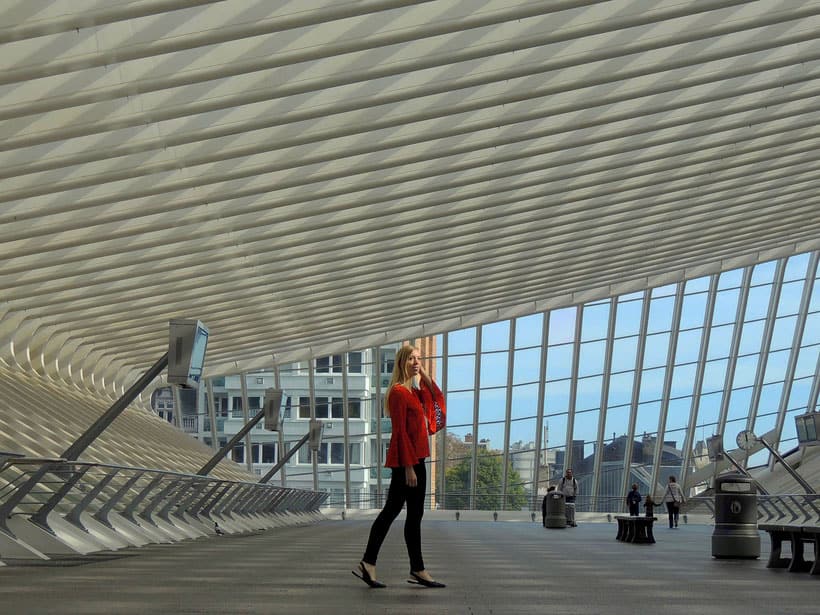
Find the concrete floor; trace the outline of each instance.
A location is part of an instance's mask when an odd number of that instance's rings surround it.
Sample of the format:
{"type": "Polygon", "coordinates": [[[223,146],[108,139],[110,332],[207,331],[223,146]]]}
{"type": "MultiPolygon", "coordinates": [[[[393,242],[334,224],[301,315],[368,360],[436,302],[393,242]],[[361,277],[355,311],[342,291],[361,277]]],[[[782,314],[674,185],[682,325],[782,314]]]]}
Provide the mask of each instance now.
{"type": "Polygon", "coordinates": [[[19,615],[38,614],[290,614],[341,613],[462,614],[568,613],[589,615],[638,613],[739,615],[762,614],[817,614],[820,610],[820,577],[765,568],[769,538],[762,536],[760,560],[716,560],[711,557],[711,525],[688,525],[674,531],[658,525],[655,545],[635,545],[616,542],[614,523],[582,523],[574,529],[546,530],[539,523],[425,520],[423,530],[426,567],[449,587],[434,591],[405,583],[408,566],[399,519],[382,549],[377,576],[389,585],[385,590],[370,589],[350,573],[362,554],[371,521],[347,519],[246,535],[225,536],[38,563],[12,562],[0,569],[0,601],[2,613],[19,615]]]}

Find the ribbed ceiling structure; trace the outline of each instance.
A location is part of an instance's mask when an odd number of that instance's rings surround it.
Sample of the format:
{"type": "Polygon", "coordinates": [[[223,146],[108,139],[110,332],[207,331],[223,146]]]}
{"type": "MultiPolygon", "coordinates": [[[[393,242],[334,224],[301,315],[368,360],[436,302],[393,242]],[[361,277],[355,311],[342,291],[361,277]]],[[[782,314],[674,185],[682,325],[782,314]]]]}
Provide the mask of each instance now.
{"type": "Polygon", "coordinates": [[[166,348],[168,318],[198,317],[211,327],[207,374],[230,373],[423,335],[622,293],[820,247],[820,1],[695,0],[691,1],[341,0],[0,0],[0,355],[7,363],[81,386],[115,393],[156,360],[166,348]]]}

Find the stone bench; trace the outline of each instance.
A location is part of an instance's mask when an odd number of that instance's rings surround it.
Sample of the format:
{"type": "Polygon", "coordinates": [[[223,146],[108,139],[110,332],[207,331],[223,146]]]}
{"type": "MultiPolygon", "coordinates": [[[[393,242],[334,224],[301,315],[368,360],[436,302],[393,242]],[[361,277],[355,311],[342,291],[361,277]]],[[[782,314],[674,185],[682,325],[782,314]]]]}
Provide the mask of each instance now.
{"type": "Polygon", "coordinates": [[[655,543],[653,532],[653,524],[657,517],[619,515],[614,517],[618,524],[618,529],[616,539],[620,541],[633,543],[650,544],[655,543]]]}
{"type": "Polygon", "coordinates": [[[820,526],[807,526],[776,524],[758,524],[759,529],[765,531],[769,534],[771,545],[770,555],[767,564],[767,568],[787,568],[791,572],[808,571],[810,575],[820,575],[820,526]],[[813,544],[814,552],[814,561],[805,561],[804,556],[804,543],[813,544]],[[782,541],[789,541],[791,549],[791,557],[782,557],[782,541]]]}

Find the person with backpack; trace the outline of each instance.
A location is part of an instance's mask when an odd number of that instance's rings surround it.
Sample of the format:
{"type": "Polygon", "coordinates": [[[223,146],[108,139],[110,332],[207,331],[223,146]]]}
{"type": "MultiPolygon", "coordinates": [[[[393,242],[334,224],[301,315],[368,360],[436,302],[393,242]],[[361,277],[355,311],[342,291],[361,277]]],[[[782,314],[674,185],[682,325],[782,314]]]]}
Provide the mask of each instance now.
{"type": "Polygon", "coordinates": [[[561,479],[558,490],[564,494],[567,525],[570,527],[578,527],[575,518],[575,501],[578,494],[578,481],[574,478],[572,468],[567,468],[565,476],[561,479]]]}

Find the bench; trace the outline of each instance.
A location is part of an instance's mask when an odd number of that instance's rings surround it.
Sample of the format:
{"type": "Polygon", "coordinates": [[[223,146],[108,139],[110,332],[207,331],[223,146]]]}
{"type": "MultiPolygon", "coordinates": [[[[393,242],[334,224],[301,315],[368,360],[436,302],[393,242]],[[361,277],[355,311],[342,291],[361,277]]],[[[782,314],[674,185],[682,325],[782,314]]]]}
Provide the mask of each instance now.
{"type": "Polygon", "coordinates": [[[633,543],[650,544],[655,543],[653,532],[653,524],[657,517],[619,515],[614,517],[618,524],[618,528],[616,540],[633,543]]]}
{"type": "Polygon", "coordinates": [[[820,575],[820,527],[816,526],[783,525],[778,524],[758,524],[759,529],[768,532],[771,542],[771,548],[767,568],[787,568],[791,572],[808,571],[810,575],[820,575]],[[803,556],[805,543],[813,544],[814,552],[814,562],[806,561],[803,556]],[[791,557],[782,557],[782,541],[789,541],[791,548],[791,557]]]}

